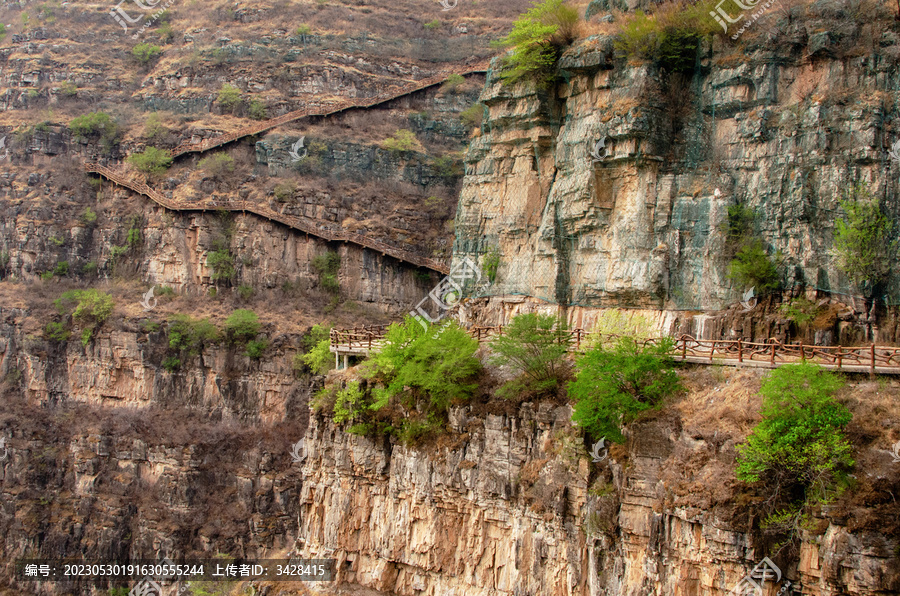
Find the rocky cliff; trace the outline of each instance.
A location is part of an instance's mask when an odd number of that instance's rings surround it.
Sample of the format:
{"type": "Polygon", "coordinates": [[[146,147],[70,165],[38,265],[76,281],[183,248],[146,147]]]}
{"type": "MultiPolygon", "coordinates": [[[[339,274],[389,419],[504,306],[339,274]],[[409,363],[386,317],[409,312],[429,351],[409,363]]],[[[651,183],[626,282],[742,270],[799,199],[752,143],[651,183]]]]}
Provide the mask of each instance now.
{"type": "MultiPolygon", "coordinates": [[[[668,75],[653,63],[618,60],[611,35],[594,35],[569,48],[558,63],[565,81],[552,93],[541,93],[528,85],[510,86],[490,78],[480,98],[488,110],[482,135],[471,142],[466,160],[467,173],[459,201],[454,259],[500,255],[496,280],[469,289],[469,296],[490,298],[488,322],[502,321],[501,303],[513,295],[570,306],[576,314],[612,306],[669,313],[665,331],[700,331],[701,324],[684,323],[694,313],[712,314],[737,304],[748,287],[736,287],[728,276],[729,253],[726,234],[729,207],[740,205],[755,211],[754,231],[777,261],[786,296],[805,295],[855,311],[856,334],[830,328],[830,341],[895,340],[893,320],[870,318],[860,293],[836,267],[831,249],[839,202],[855,185],[865,182],[895,220],[900,214],[897,195],[898,168],[887,152],[897,135],[897,36],[887,32],[872,46],[866,32],[843,25],[839,36],[813,32],[837,24],[811,12],[808,20],[786,24],[781,16],[774,39],[761,38],[734,46],[719,39],[701,47],[695,68],[687,75],[668,75]],[[866,323],[875,325],[868,333],[857,333],[866,323]]],[[[894,277],[878,297],[880,304],[897,304],[898,280],[894,277]]],[[[769,337],[774,327],[757,316],[754,336],[769,337]]],[[[708,327],[719,338],[735,327],[732,315],[725,324],[708,327]]]]}
{"type": "MultiPolygon", "coordinates": [[[[303,468],[298,549],[302,555],[336,557],[340,580],[400,595],[473,595],[728,594],[767,555],[779,569],[780,581],[769,583],[782,593],[883,595],[900,591],[897,526],[889,487],[898,484],[888,451],[870,444],[859,456],[870,468],[858,471],[859,494],[880,494],[867,504],[844,497],[811,520],[793,548],[778,547],[753,530],[749,506],[762,498],[733,479],[734,450],[758,415],[759,372],[724,370],[718,378],[698,369],[688,374],[692,394],[630,429],[627,445],[589,455],[578,431],[572,427],[570,407],[551,403],[528,403],[492,413],[480,405],[452,410],[450,437],[415,449],[346,434],[325,419],[313,416],[306,438],[310,454],[303,468]]],[[[849,398],[856,415],[869,415],[867,403],[876,399],[875,384],[861,383],[849,398]]],[[[897,391],[893,381],[888,396],[897,391]]]]}

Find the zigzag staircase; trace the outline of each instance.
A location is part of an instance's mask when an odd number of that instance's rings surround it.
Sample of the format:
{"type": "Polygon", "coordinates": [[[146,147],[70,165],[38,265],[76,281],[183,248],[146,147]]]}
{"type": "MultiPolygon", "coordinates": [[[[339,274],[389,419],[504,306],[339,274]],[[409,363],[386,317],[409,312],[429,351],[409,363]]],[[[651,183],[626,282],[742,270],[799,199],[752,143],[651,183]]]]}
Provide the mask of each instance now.
{"type": "MultiPolygon", "coordinates": [[[[446,274],[450,272],[448,264],[412,252],[363,235],[345,231],[335,231],[319,225],[313,221],[279,213],[263,205],[249,204],[244,201],[212,205],[196,205],[182,204],[166,197],[146,184],[95,162],[88,162],[83,165],[86,172],[100,175],[119,185],[145,196],[167,209],[181,212],[222,210],[254,214],[260,217],[277,222],[310,235],[330,241],[349,242],[381,253],[401,261],[446,274]]],[[[259,134],[281,125],[307,117],[326,117],[357,108],[370,108],[442,83],[452,74],[465,75],[488,72],[489,61],[483,61],[460,71],[446,70],[430,78],[412,83],[392,92],[386,92],[372,98],[357,100],[351,99],[327,105],[317,105],[298,110],[198,143],[182,143],[169,152],[173,158],[186,154],[204,152],[247,136],[259,134]]]]}

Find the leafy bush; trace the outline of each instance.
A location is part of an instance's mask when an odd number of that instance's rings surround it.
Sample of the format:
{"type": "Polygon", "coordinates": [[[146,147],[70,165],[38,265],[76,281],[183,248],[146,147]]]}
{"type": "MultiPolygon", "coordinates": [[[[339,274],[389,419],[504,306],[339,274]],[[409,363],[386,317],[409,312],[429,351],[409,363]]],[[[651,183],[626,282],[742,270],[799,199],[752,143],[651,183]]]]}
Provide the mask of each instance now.
{"type": "Polygon", "coordinates": [[[457,73],[453,73],[448,76],[445,81],[441,88],[441,91],[447,93],[453,93],[457,91],[459,87],[465,83],[465,77],[457,73]]]}
{"type": "Polygon", "coordinates": [[[424,28],[431,30],[435,30],[441,27],[441,21],[437,19],[435,19],[424,24],[424,28]]]}
{"type": "Polygon", "coordinates": [[[233,257],[227,248],[210,251],[207,257],[207,265],[211,268],[210,277],[213,282],[228,282],[233,278],[235,273],[233,261],[233,257]]]}
{"type": "Polygon", "coordinates": [[[242,95],[240,90],[236,87],[227,83],[225,83],[220,90],[217,99],[218,103],[225,109],[233,112],[242,102],[242,95]]]}
{"type": "Polygon", "coordinates": [[[311,266],[318,276],[320,286],[326,291],[333,294],[337,294],[340,288],[337,275],[340,268],[341,259],[339,254],[333,251],[329,251],[313,258],[311,262],[311,266]]]}
{"type": "Polygon", "coordinates": [[[506,383],[498,392],[499,396],[511,397],[526,391],[541,394],[555,392],[569,378],[570,366],[567,354],[571,341],[564,321],[553,315],[528,313],[515,316],[510,325],[503,329],[503,335],[495,337],[490,344],[494,353],[492,363],[502,365],[510,365],[521,374],[517,380],[506,383]]]}
{"type": "Polygon", "coordinates": [[[232,340],[236,342],[248,341],[254,338],[259,332],[261,325],[259,322],[257,314],[251,310],[245,309],[237,309],[226,319],[225,326],[225,331],[232,340]]]}
{"type": "Polygon", "coordinates": [[[219,153],[200,160],[197,165],[211,177],[218,180],[222,180],[226,175],[234,171],[234,161],[232,157],[224,153],[219,153]]]}
{"type": "Polygon", "coordinates": [[[241,285],[237,287],[238,294],[240,299],[245,302],[249,300],[253,295],[255,290],[252,286],[246,285],[241,285]]]}
{"type": "Polygon", "coordinates": [[[310,35],[311,31],[311,27],[307,24],[300,24],[295,31],[295,35],[296,35],[302,38],[308,35],[310,35]]]}
{"type": "Polygon", "coordinates": [[[44,336],[48,339],[57,342],[67,342],[70,336],[70,331],[63,322],[51,322],[46,325],[44,332],[44,336]]]}
{"type": "Polygon", "coordinates": [[[161,49],[160,46],[153,45],[146,43],[137,43],[132,49],[132,57],[136,59],[140,63],[145,65],[161,53],[161,49]]]}
{"type": "Polygon", "coordinates": [[[298,353],[295,358],[294,365],[294,370],[301,370],[304,366],[309,368],[315,374],[326,374],[333,366],[333,357],[330,351],[330,328],[316,323],[303,338],[304,353],[298,353]]]}
{"type": "Polygon", "coordinates": [[[267,114],[267,109],[264,103],[255,98],[251,100],[249,108],[249,114],[252,119],[259,120],[264,120],[268,117],[267,114]]]}
{"type": "Polygon", "coordinates": [[[7,32],[5,24],[0,23],[0,42],[4,39],[7,32]]]}
{"type": "Polygon", "coordinates": [[[785,317],[796,324],[801,327],[806,327],[810,322],[816,318],[818,311],[817,304],[804,298],[797,298],[786,304],[782,304],[779,310],[785,317]]]}
{"type": "Polygon", "coordinates": [[[577,37],[578,11],[564,4],[562,0],[545,0],[528,11],[514,22],[512,30],[507,36],[494,45],[504,47],[512,47],[512,52],[503,59],[503,70],[500,76],[505,82],[514,83],[524,80],[531,80],[539,86],[549,85],[555,78],[554,68],[563,47],[571,43],[577,37]]]}
{"type": "Polygon", "coordinates": [[[853,284],[868,297],[873,296],[878,287],[890,274],[897,255],[897,240],[893,239],[894,224],[884,212],[878,199],[873,196],[866,185],[862,184],[855,188],[841,204],[846,216],[837,219],[834,240],[834,251],[839,269],[847,274],[853,284]]]}
{"type": "Polygon", "coordinates": [[[668,73],[691,72],[694,66],[700,42],[704,36],[711,35],[717,31],[716,22],[708,16],[711,8],[709,0],[686,6],[677,4],[661,6],[654,15],[649,15],[640,10],[635,11],[634,15],[627,20],[616,40],[615,47],[620,56],[648,60],[655,63],[668,73]]]}
{"type": "Polygon", "coordinates": [[[778,289],[782,283],[774,261],[766,253],[761,240],[757,239],[744,245],[730,263],[728,277],[734,280],[740,287],[755,287],[756,291],[761,294],[778,289]]]}
{"type": "Polygon", "coordinates": [[[260,359],[269,346],[269,342],[267,338],[264,337],[257,340],[250,340],[247,344],[246,351],[246,355],[252,359],[260,359]]]}
{"type": "Polygon", "coordinates": [[[156,112],[153,112],[148,116],[146,122],[145,120],[143,135],[147,138],[153,140],[159,139],[168,133],[168,129],[163,125],[160,115],[156,112]]]}
{"type": "Polygon", "coordinates": [[[169,43],[173,40],[175,33],[174,29],[169,22],[163,22],[157,27],[156,32],[159,37],[160,41],[164,43],[169,43]]]}
{"type": "Polygon", "coordinates": [[[852,447],[843,434],[844,427],[850,422],[852,415],[846,407],[836,401],[834,396],[844,383],[839,377],[814,364],[791,364],[782,366],[772,371],[763,383],[759,393],[763,396],[762,420],[753,430],[745,443],[738,446],[737,479],[747,483],[764,482],[767,492],[795,502],[824,502],[839,485],[844,473],[853,466],[852,447]]]}
{"type": "Polygon", "coordinates": [[[382,147],[395,153],[414,151],[424,153],[425,149],[418,140],[413,132],[407,129],[398,129],[392,137],[384,140],[381,144],[382,147]]]}
{"type": "Polygon", "coordinates": [[[94,331],[106,321],[113,311],[114,301],[110,295],[95,289],[70,290],[63,293],[54,303],[59,313],[64,316],[70,314],[75,322],[82,326],[81,342],[85,346],[89,343],[94,331]]]}
{"type": "Polygon", "coordinates": [[[480,127],[483,120],[485,110],[485,106],[479,102],[462,111],[459,115],[459,118],[463,124],[471,128],[480,127]]]}
{"type": "Polygon", "coordinates": [[[757,215],[755,210],[742,204],[728,206],[727,217],[727,222],[725,226],[726,241],[733,246],[739,246],[752,239],[754,231],[754,225],[757,215]]]}
{"type": "Polygon", "coordinates": [[[90,226],[96,223],[97,219],[97,215],[90,207],[86,207],[82,213],[80,218],[83,224],[90,226]]]}
{"type": "Polygon", "coordinates": [[[290,181],[285,181],[276,185],[273,191],[275,198],[278,202],[284,202],[293,197],[293,196],[296,191],[296,185],[290,181]]]}
{"type": "Polygon", "coordinates": [[[181,360],[176,356],[167,356],[162,362],[163,368],[170,372],[174,372],[178,370],[181,366],[181,360]]]}
{"type": "Polygon", "coordinates": [[[139,171],[149,174],[161,174],[172,165],[172,156],[166,151],[151,146],[145,148],[144,153],[134,154],[128,157],[127,161],[135,166],[139,171]]]}
{"type": "Polygon", "coordinates": [[[180,352],[189,357],[198,354],[206,346],[217,342],[222,338],[218,328],[208,318],[196,319],[184,314],[176,314],[170,318],[168,327],[167,340],[169,348],[180,352]]]}
{"type": "Polygon", "coordinates": [[[596,346],[600,346],[605,349],[610,349],[618,343],[618,337],[611,337],[627,335],[637,341],[642,342],[659,336],[656,326],[650,318],[645,315],[639,314],[634,311],[626,311],[615,309],[605,309],[599,313],[588,337],[583,341],[582,348],[586,351],[596,346]]]}
{"type": "Polygon", "coordinates": [[[643,412],[659,405],[663,399],[678,391],[681,387],[670,353],[674,344],[668,337],[656,345],[643,344],[630,337],[621,337],[612,349],[607,349],[600,345],[593,347],[578,359],[576,379],[568,384],[569,395],[575,402],[573,420],[593,439],[604,437],[614,442],[624,442],[622,427],[635,419],[643,412]]]}
{"type": "Polygon", "coordinates": [[[489,247],[484,256],[482,262],[482,270],[490,282],[494,283],[496,280],[500,262],[501,255],[499,249],[494,246],[489,247]]]}
{"type": "Polygon", "coordinates": [[[342,389],[337,392],[334,408],[333,419],[335,423],[340,424],[354,419],[364,415],[366,406],[364,400],[364,395],[360,388],[359,381],[351,381],[342,389]]]}
{"type": "Polygon", "coordinates": [[[57,263],[57,264],[53,272],[55,276],[63,277],[68,275],[69,271],[69,265],[68,261],[61,261],[57,263]]]}
{"type": "Polygon", "coordinates": [[[479,343],[455,322],[447,322],[440,329],[431,325],[427,330],[411,317],[407,316],[402,324],[393,324],[388,328],[382,348],[371,357],[364,366],[367,376],[384,384],[384,389],[377,391],[376,406],[386,405],[390,399],[402,394],[408,395],[417,401],[423,397],[427,397],[425,408],[429,413],[444,414],[452,401],[469,398],[477,386],[471,381],[481,370],[481,363],[474,355],[479,343]]]}
{"type": "Polygon", "coordinates": [[[113,121],[110,115],[101,111],[82,115],[72,119],[69,124],[69,128],[72,134],[78,138],[86,138],[94,136],[98,136],[105,145],[110,145],[115,141],[120,132],[119,126],[113,121]]]}

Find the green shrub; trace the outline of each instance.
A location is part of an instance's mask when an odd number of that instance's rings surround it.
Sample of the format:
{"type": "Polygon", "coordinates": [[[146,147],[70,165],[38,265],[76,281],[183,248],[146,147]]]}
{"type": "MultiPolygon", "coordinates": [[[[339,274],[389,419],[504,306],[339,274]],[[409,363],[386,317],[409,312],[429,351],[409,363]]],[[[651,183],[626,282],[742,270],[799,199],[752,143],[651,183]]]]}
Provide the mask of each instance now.
{"type": "Polygon", "coordinates": [[[656,345],[644,345],[629,337],[621,337],[611,350],[597,344],[576,361],[577,371],[575,380],[568,384],[569,395],[575,402],[573,420],[594,440],[605,437],[611,441],[620,443],[624,441],[622,427],[635,419],[643,412],[657,406],[667,397],[678,391],[681,387],[670,353],[674,344],[668,337],[656,345]]]}
{"type": "Polygon", "coordinates": [[[69,265],[68,261],[59,261],[56,266],[53,273],[56,276],[63,277],[68,275],[69,271],[69,265]]]}
{"type": "Polygon", "coordinates": [[[160,46],[153,45],[146,43],[137,43],[132,49],[132,57],[136,59],[140,63],[145,65],[160,54],[161,50],[160,46]]]}
{"type": "Polygon", "coordinates": [[[163,22],[156,28],[156,33],[159,37],[160,41],[164,43],[170,43],[173,39],[175,35],[175,31],[169,22],[163,22]]]}
{"type": "Polygon", "coordinates": [[[251,100],[249,108],[249,114],[252,119],[259,120],[264,120],[268,117],[267,114],[267,109],[264,103],[255,98],[251,100]]]}
{"type": "Polygon", "coordinates": [[[725,227],[726,241],[733,246],[738,247],[752,239],[754,234],[754,225],[757,215],[756,210],[741,204],[728,206],[727,215],[727,221],[725,227]]]}
{"type": "Polygon", "coordinates": [[[337,392],[334,408],[333,419],[335,423],[342,424],[361,416],[365,413],[364,395],[360,388],[359,381],[351,381],[342,389],[337,392]]]}
{"type": "Polygon", "coordinates": [[[579,18],[577,10],[566,5],[560,0],[545,0],[528,11],[514,22],[512,30],[507,36],[494,45],[502,47],[511,47],[513,51],[503,59],[503,70],[500,75],[501,79],[508,83],[514,83],[524,80],[531,80],[539,86],[550,85],[556,78],[554,68],[563,48],[575,40],[579,18]]]}
{"type": "Polygon", "coordinates": [[[333,251],[329,251],[313,258],[311,262],[311,266],[318,276],[318,280],[320,285],[325,291],[334,294],[338,294],[340,288],[337,274],[340,268],[341,259],[338,253],[333,251]]]}
{"type": "Polygon", "coordinates": [[[46,325],[44,333],[45,338],[57,342],[64,342],[69,340],[70,332],[64,323],[60,322],[51,322],[46,325]]]}
{"type": "Polygon", "coordinates": [[[252,359],[259,359],[268,348],[269,342],[267,338],[264,337],[260,339],[248,341],[246,349],[246,355],[252,359]]]}
{"type": "Polygon", "coordinates": [[[69,128],[72,134],[77,138],[99,137],[102,142],[106,145],[111,145],[117,138],[120,133],[119,127],[112,119],[110,115],[102,111],[98,111],[82,115],[72,119],[69,124],[69,128]]]}
{"type": "Polygon", "coordinates": [[[7,32],[5,24],[0,23],[0,41],[3,41],[7,32]]]}
{"type": "Polygon", "coordinates": [[[459,118],[464,125],[471,128],[480,127],[482,123],[485,111],[485,106],[479,102],[462,111],[459,115],[459,118]]]}
{"type": "Polygon", "coordinates": [[[381,147],[394,153],[399,153],[413,151],[424,153],[425,149],[418,140],[413,132],[407,129],[398,129],[392,137],[384,140],[381,144],[381,147]]]}
{"type": "Polygon", "coordinates": [[[198,167],[206,172],[209,176],[218,180],[222,179],[228,174],[234,172],[234,161],[232,157],[223,153],[219,153],[200,160],[198,163],[198,167]]]}
{"type": "Polygon", "coordinates": [[[517,380],[506,383],[497,393],[502,396],[513,397],[518,393],[529,392],[540,394],[555,393],[569,377],[571,369],[567,354],[571,341],[565,322],[552,315],[528,313],[515,316],[510,325],[504,328],[503,334],[494,338],[491,343],[493,353],[492,362],[499,365],[509,365],[521,375],[517,380]]]}
{"type": "Polygon", "coordinates": [[[63,293],[54,303],[59,313],[64,316],[70,314],[75,322],[82,326],[81,343],[85,346],[89,343],[94,331],[106,321],[113,311],[114,301],[110,295],[95,289],[70,290],[63,293]]]}
{"type": "Polygon", "coordinates": [[[865,184],[859,184],[849,195],[846,200],[841,201],[841,206],[846,215],[837,219],[834,238],[834,252],[836,256],[838,268],[846,274],[854,285],[868,297],[873,296],[879,286],[890,274],[897,255],[898,241],[892,238],[895,225],[884,212],[878,199],[873,196],[865,184]]]}
{"type": "Polygon", "coordinates": [[[248,285],[241,285],[237,287],[238,294],[240,299],[245,302],[249,300],[253,295],[255,291],[253,287],[248,285]]]}
{"type": "Polygon", "coordinates": [[[482,261],[482,271],[491,283],[495,282],[497,277],[501,256],[499,249],[495,246],[491,246],[486,251],[482,261]]]}
{"type": "Polygon", "coordinates": [[[763,383],[760,392],[763,399],[762,420],[753,430],[744,444],[738,446],[737,479],[748,483],[763,482],[766,491],[789,501],[793,505],[804,502],[818,503],[827,501],[830,494],[839,487],[845,472],[853,466],[852,447],[843,434],[843,430],[852,419],[852,415],[846,407],[836,401],[834,396],[844,384],[840,378],[814,364],[791,364],[782,366],[772,371],[763,383]]]}
{"type": "Polygon", "coordinates": [[[818,308],[816,303],[804,298],[797,298],[786,304],[782,304],[779,309],[785,317],[799,326],[804,328],[815,319],[818,313],[818,308]]]}
{"type": "Polygon", "coordinates": [[[302,38],[311,34],[311,27],[307,24],[300,24],[295,31],[295,35],[296,35],[302,38]]]}
{"type": "Polygon", "coordinates": [[[446,179],[451,182],[464,174],[462,158],[458,153],[451,153],[443,156],[438,157],[433,160],[432,166],[436,174],[441,177],[446,179]]]}
{"type": "Polygon", "coordinates": [[[53,277],[53,272],[52,270],[48,270],[41,273],[40,276],[43,281],[48,281],[52,279],[53,277]]]}
{"type": "Polygon", "coordinates": [[[278,202],[285,202],[289,199],[291,199],[296,191],[296,185],[290,181],[284,181],[276,185],[273,191],[275,197],[278,202]]]}
{"type": "Polygon", "coordinates": [[[166,151],[150,146],[145,148],[144,153],[134,154],[128,157],[127,161],[135,166],[139,171],[149,174],[161,174],[172,165],[172,156],[166,151]]]}
{"type": "Polygon", "coordinates": [[[170,372],[174,372],[178,370],[181,366],[181,360],[176,356],[167,356],[162,362],[163,368],[170,372]]]}
{"type": "Polygon", "coordinates": [[[234,268],[233,257],[227,248],[210,251],[207,257],[207,266],[211,269],[210,276],[211,280],[215,282],[229,282],[234,276],[235,272],[234,268]]]}
{"type": "Polygon", "coordinates": [[[95,224],[97,220],[97,215],[90,207],[86,207],[81,215],[81,220],[83,224],[87,226],[91,226],[95,224]]]}
{"type": "Polygon", "coordinates": [[[206,346],[217,342],[222,338],[218,328],[208,318],[196,319],[184,314],[175,314],[170,317],[167,332],[167,339],[168,347],[183,354],[188,357],[198,354],[206,346]]]}
{"type": "Polygon", "coordinates": [[[457,73],[453,73],[448,76],[441,88],[441,91],[447,93],[455,93],[459,88],[459,87],[465,83],[465,77],[457,73]]]}
{"type": "Polygon", "coordinates": [[[441,27],[441,21],[437,19],[435,19],[424,24],[424,28],[431,30],[435,30],[441,27]]]}
{"type": "Polygon", "coordinates": [[[69,97],[73,97],[77,96],[77,85],[69,81],[66,81],[61,84],[60,88],[60,92],[62,96],[69,97]]]}
{"type": "Polygon", "coordinates": [[[237,309],[226,319],[225,326],[225,331],[233,342],[243,342],[251,340],[258,334],[261,327],[257,314],[251,310],[245,309],[237,309]]]}
{"type": "Polygon", "coordinates": [[[481,370],[481,363],[475,355],[479,343],[455,322],[448,322],[441,327],[431,326],[425,328],[408,315],[402,324],[395,323],[388,328],[382,348],[370,356],[361,367],[361,373],[369,382],[369,392],[359,395],[354,391],[342,399],[339,394],[335,407],[336,421],[356,423],[350,429],[357,433],[386,432],[410,439],[422,437],[423,424],[435,431],[443,426],[448,409],[452,403],[463,403],[471,397],[477,386],[476,379],[481,370]]]}
{"type": "Polygon", "coordinates": [[[667,73],[691,72],[694,67],[701,39],[717,31],[715,20],[709,17],[711,6],[709,1],[702,1],[692,5],[672,5],[660,6],[654,15],[649,15],[640,10],[635,11],[634,15],[627,19],[615,41],[615,47],[619,55],[632,59],[638,58],[654,62],[667,73]]]}
{"type": "Polygon", "coordinates": [[[761,294],[776,290],[781,286],[781,280],[774,261],[767,254],[760,239],[756,239],[744,245],[730,263],[728,277],[733,280],[741,287],[755,287],[757,293],[761,294]]]}
{"type": "Polygon", "coordinates": [[[233,112],[242,102],[242,94],[238,88],[226,83],[220,89],[217,99],[218,103],[225,109],[233,112]]]}
{"type": "Polygon", "coordinates": [[[294,370],[302,370],[304,366],[309,368],[315,374],[325,374],[333,368],[333,357],[330,351],[330,327],[315,324],[303,338],[303,348],[305,353],[298,353],[294,359],[294,370]]]}

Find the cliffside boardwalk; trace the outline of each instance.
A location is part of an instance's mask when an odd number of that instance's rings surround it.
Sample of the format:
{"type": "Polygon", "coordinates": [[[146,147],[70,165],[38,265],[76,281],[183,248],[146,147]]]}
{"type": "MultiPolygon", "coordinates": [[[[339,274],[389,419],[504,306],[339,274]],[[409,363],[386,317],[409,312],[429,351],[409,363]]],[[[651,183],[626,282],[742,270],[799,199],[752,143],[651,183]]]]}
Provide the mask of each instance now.
{"type": "MultiPolygon", "coordinates": [[[[330,241],[348,242],[383,254],[404,262],[446,274],[450,272],[449,264],[383,242],[365,235],[344,231],[339,231],[320,225],[316,221],[279,213],[264,205],[250,204],[245,201],[205,205],[183,203],[166,197],[146,184],[98,163],[86,162],[83,167],[86,172],[100,175],[117,184],[147,197],[164,208],[175,211],[216,211],[223,210],[253,214],[282,224],[310,235],[330,241]]],[[[169,152],[174,158],[189,153],[201,153],[245,137],[259,134],[284,124],[308,117],[327,117],[355,108],[367,109],[416,92],[441,84],[452,74],[464,76],[488,71],[490,61],[482,61],[474,65],[454,70],[445,70],[427,79],[411,83],[371,98],[351,99],[327,105],[315,105],[242,128],[237,131],[196,143],[184,142],[169,152]]]]}
{"type": "MultiPolygon", "coordinates": [[[[832,370],[876,374],[900,374],[900,347],[871,345],[854,347],[787,344],[773,338],[763,342],[749,342],[741,340],[710,340],[698,339],[688,335],[673,338],[675,345],[672,354],[674,360],[702,364],[775,368],[784,364],[804,362],[813,363],[832,370]]],[[[381,346],[388,326],[369,326],[346,329],[332,329],[330,336],[330,351],[336,355],[336,365],[340,364],[339,358],[343,355],[345,367],[350,355],[365,355],[381,346]]],[[[596,334],[577,328],[569,331],[573,351],[581,351],[583,342],[600,339],[596,334]]],[[[503,333],[503,326],[487,327],[474,326],[468,332],[481,343],[503,333]]],[[[644,344],[657,344],[661,338],[644,340],[644,344]]],[[[619,335],[605,335],[603,340],[616,340],[619,335]]]]}

